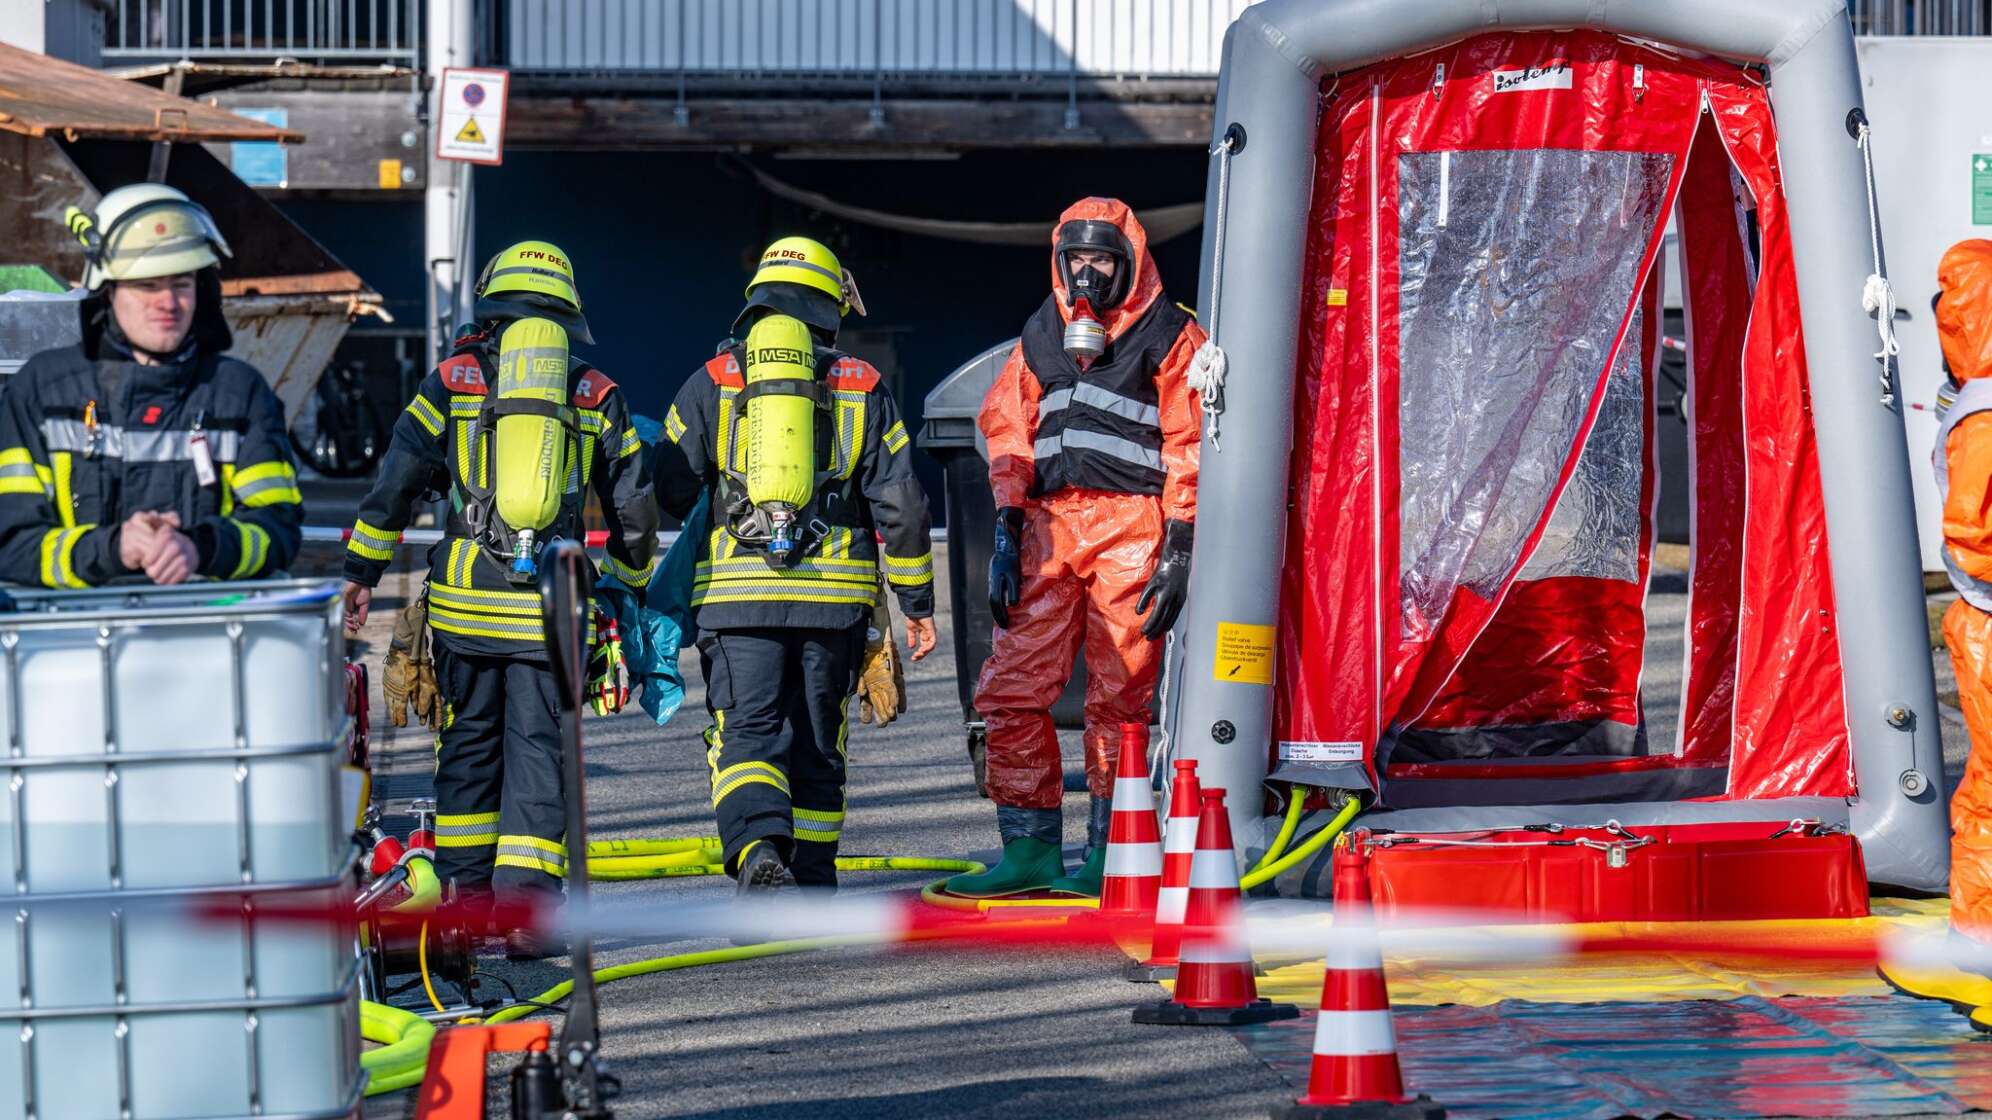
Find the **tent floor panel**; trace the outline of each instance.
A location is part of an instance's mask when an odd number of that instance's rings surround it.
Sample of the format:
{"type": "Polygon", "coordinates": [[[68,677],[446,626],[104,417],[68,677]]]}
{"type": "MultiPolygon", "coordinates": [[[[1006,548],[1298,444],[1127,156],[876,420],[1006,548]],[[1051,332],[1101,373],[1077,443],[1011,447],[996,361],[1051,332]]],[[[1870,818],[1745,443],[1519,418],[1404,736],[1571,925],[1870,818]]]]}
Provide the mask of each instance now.
{"type": "MultiPolygon", "coordinates": [[[[1897,996],[1767,998],[1755,995],[1725,1000],[1577,1003],[1506,1000],[1486,1006],[1399,1006],[1393,1019],[1407,1088],[1433,1097],[1456,1120],[1502,1117],[1508,1120],[1610,1120],[1615,1117],[1901,1116],[1961,1113],[1992,1108],[1992,1044],[1943,1003],[1897,996]]],[[[1237,1033],[1250,1049],[1302,1092],[1308,1079],[1315,1017],[1311,1012],[1298,1020],[1240,1028],[1237,1033]]]]}

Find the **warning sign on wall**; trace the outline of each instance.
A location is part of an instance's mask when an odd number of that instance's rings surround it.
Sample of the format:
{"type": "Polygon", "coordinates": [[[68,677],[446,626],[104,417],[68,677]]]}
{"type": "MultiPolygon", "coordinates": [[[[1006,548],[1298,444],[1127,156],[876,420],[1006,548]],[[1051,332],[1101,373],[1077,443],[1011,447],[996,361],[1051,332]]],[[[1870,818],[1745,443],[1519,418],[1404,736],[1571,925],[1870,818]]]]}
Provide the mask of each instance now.
{"type": "Polygon", "coordinates": [[[509,75],[507,71],[500,69],[446,68],[437,100],[436,157],[441,158],[491,165],[501,164],[509,75]]]}
{"type": "Polygon", "coordinates": [[[1218,622],[1213,672],[1214,680],[1259,685],[1270,685],[1272,681],[1274,634],[1274,626],[1224,622],[1218,622]]]}

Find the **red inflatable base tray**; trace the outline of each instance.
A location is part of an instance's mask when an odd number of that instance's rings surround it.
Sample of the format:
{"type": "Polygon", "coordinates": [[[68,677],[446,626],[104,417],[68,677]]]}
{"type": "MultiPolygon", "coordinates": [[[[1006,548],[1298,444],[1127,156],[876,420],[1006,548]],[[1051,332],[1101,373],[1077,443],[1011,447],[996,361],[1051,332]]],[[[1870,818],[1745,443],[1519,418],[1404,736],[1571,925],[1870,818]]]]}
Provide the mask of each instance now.
{"type": "Polygon", "coordinates": [[[1869,913],[1864,864],[1856,841],[1845,833],[1816,834],[1816,829],[1784,822],[1746,822],[1605,829],[1567,829],[1554,833],[1522,830],[1434,835],[1388,834],[1370,836],[1372,898],[1381,913],[1444,907],[1500,912],[1518,922],[1748,920],[1861,917],[1869,913]]]}

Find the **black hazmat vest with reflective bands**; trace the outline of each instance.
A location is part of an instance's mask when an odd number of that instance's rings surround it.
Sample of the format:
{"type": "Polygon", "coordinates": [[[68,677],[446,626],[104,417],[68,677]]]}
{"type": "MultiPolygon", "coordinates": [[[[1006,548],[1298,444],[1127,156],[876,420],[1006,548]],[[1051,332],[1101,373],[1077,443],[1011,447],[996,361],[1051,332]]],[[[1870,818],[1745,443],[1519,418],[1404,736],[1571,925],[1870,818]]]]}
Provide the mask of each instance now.
{"type": "Polygon", "coordinates": [[[1039,383],[1038,425],[1034,442],[1035,472],[1031,492],[1034,498],[1071,488],[1160,495],[1166,480],[1156,376],[1189,319],[1189,314],[1160,296],[1126,332],[1111,341],[1101,358],[1082,371],[1062,347],[1064,325],[1055,294],[1026,322],[1021,341],[1026,366],[1039,383]]]}

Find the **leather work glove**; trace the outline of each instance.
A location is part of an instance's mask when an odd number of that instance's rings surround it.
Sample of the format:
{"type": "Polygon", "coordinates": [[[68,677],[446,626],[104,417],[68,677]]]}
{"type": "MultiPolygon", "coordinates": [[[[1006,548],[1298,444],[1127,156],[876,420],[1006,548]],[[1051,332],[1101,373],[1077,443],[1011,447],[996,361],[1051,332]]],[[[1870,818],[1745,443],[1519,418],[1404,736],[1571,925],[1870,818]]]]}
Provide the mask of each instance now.
{"type": "Polygon", "coordinates": [[[1022,508],[1004,507],[998,511],[994,534],[994,546],[989,568],[988,597],[992,614],[997,625],[1007,629],[1009,624],[1008,608],[1019,601],[1021,574],[1019,547],[1024,515],[1022,508]]]}
{"type": "Polygon", "coordinates": [[[629,678],[621,644],[619,627],[614,617],[595,608],[595,640],[590,649],[587,691],[592,709],[597,716],[619,713],[628,702],[630,694],[629,678]]]}
{"type": "Polygon", "coordinates": [[[389,722],[396,728],[407,727],[411,702],[419,722],[432,727],[440,727],[441,703],[429,650],[426,591],[400,612],[397,617],[383,666],[382,683],[389,722]]]}
{"type": "Polygon", "coordinates": [[[892,639],[890,609],[881,597],[868,626],[867,640],[857,688],[861,722],[882,727],[892,722],[906,709],[906,698],[903,666],[896,643],[892,639]]]}
{"type": "Polygon", "coordinates": [[[1135,612],[1149,614],[1142,626],[1142,635],[1151,640],[1159,640],[1172,629],[1186,600],[1193,541],[1193,523],[1171,519],[1166,526],[1165,535],[1156,569],[1137,601],[1135,612]]]}

